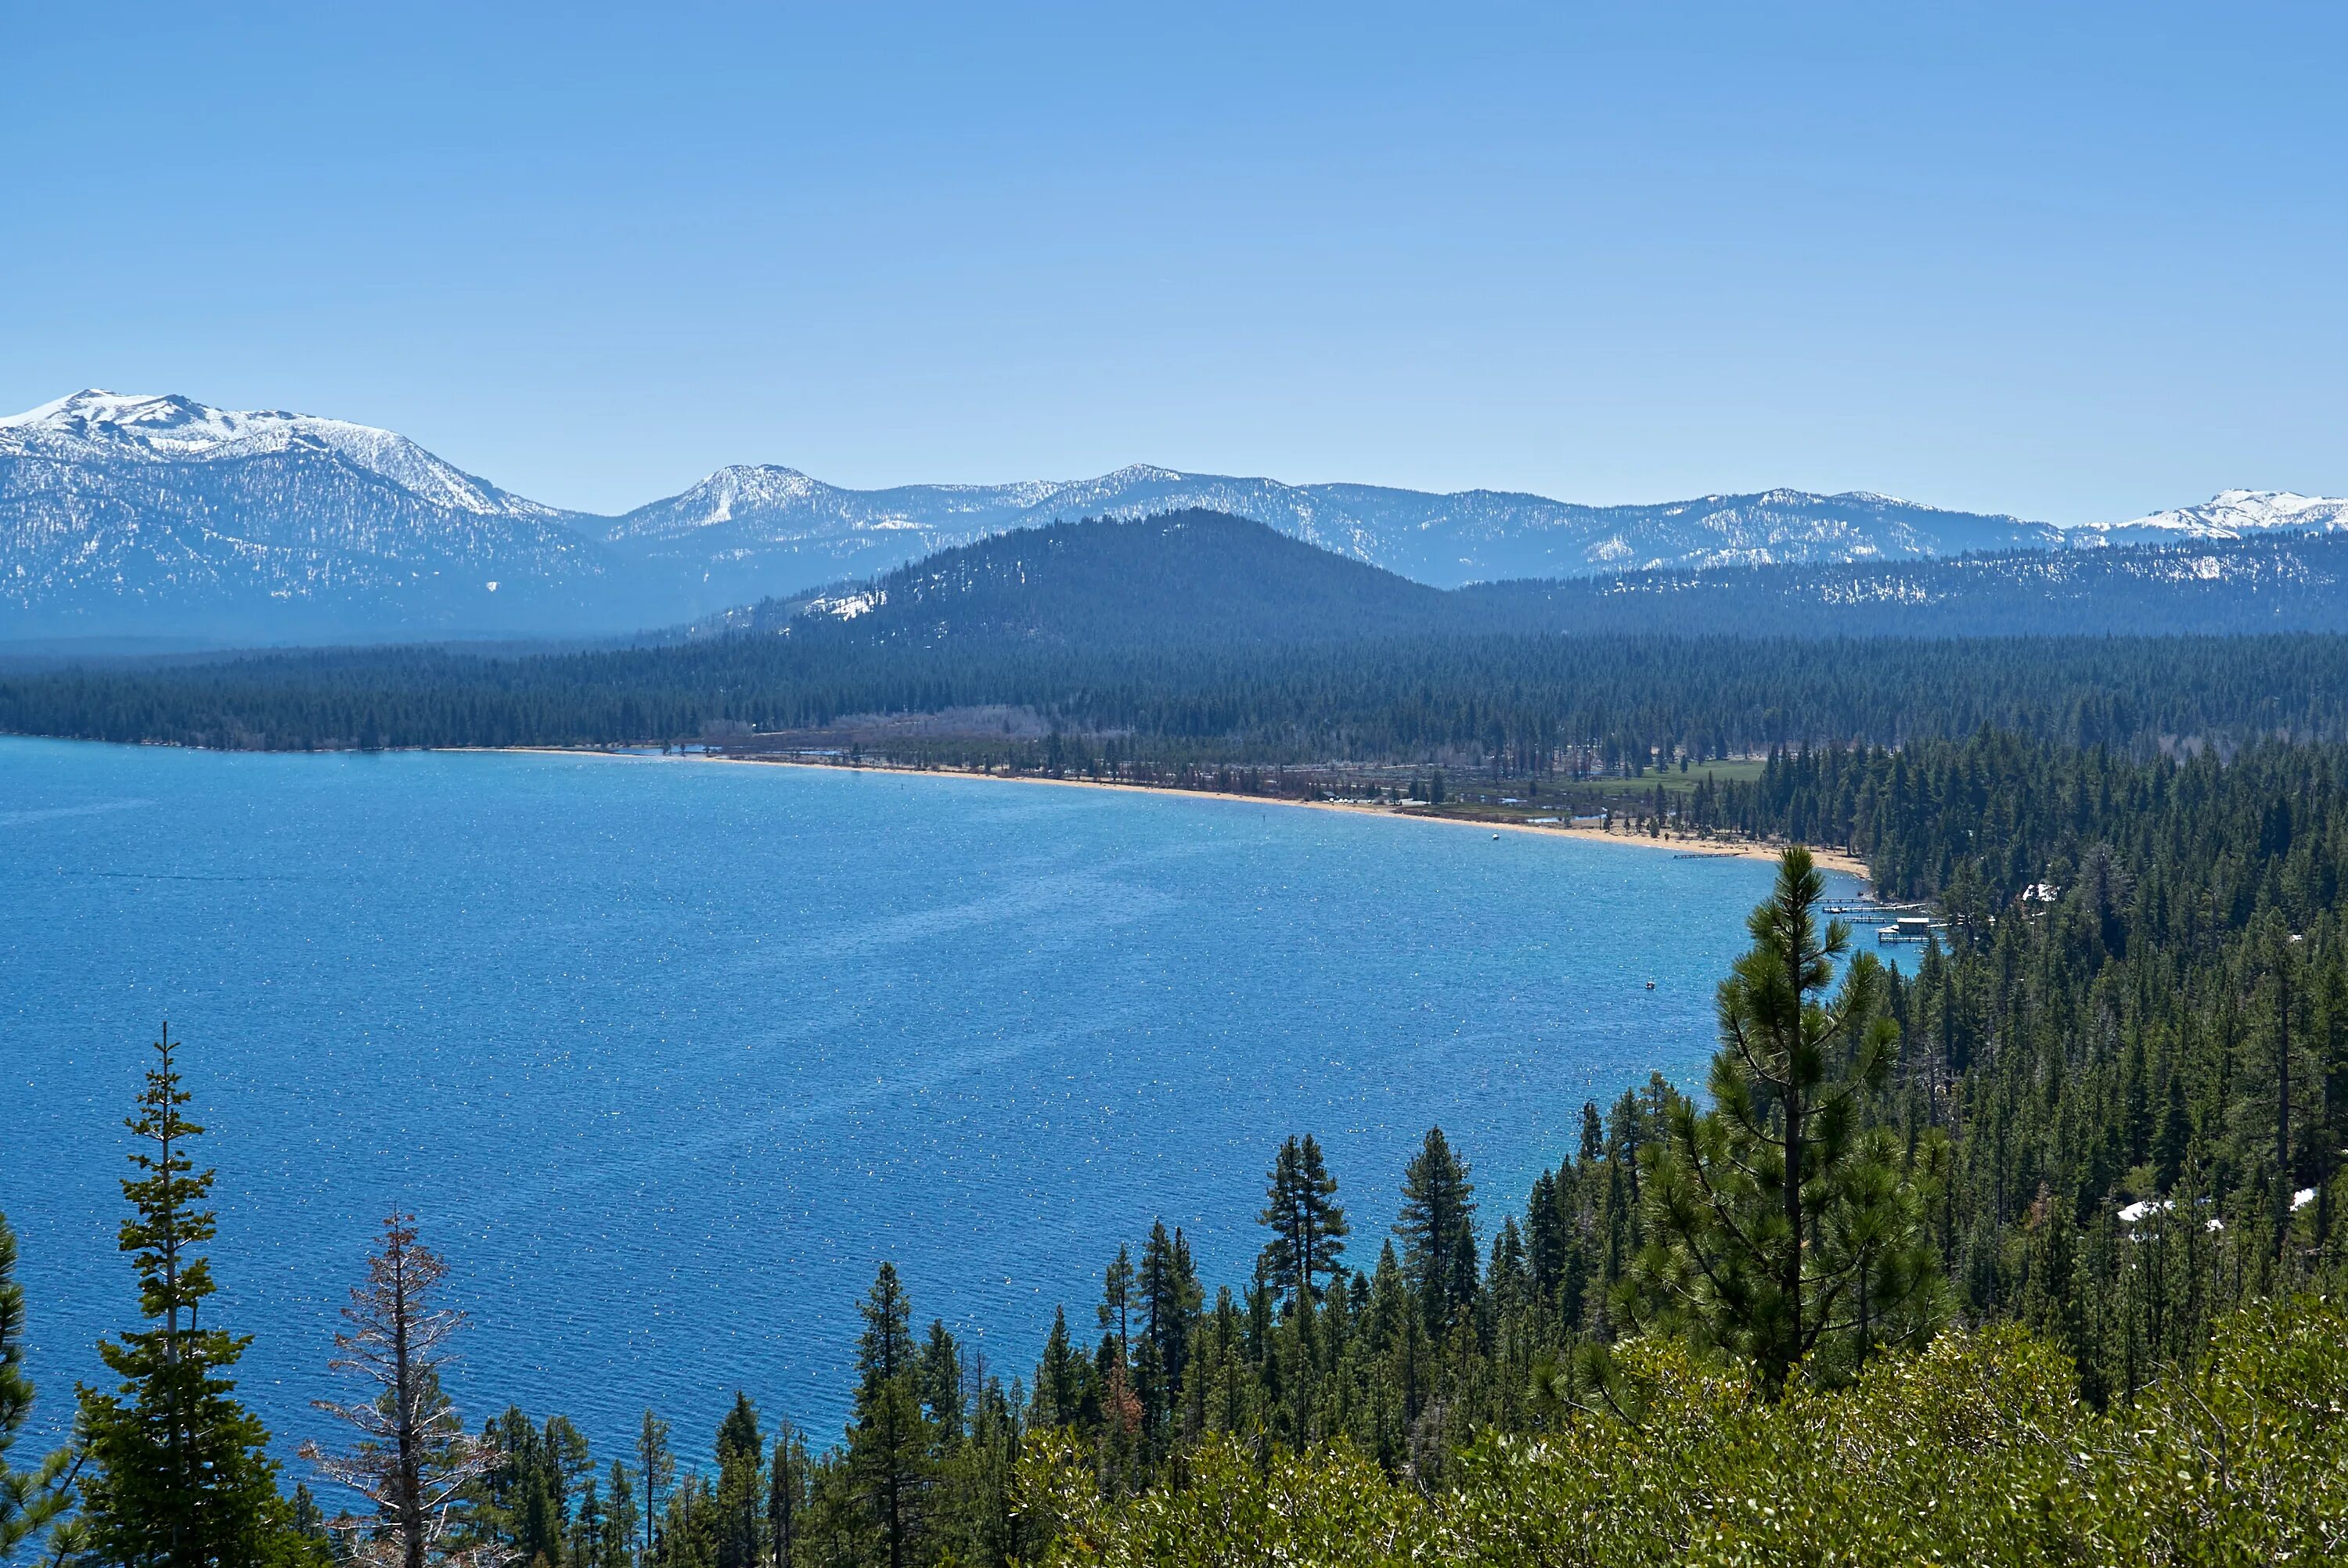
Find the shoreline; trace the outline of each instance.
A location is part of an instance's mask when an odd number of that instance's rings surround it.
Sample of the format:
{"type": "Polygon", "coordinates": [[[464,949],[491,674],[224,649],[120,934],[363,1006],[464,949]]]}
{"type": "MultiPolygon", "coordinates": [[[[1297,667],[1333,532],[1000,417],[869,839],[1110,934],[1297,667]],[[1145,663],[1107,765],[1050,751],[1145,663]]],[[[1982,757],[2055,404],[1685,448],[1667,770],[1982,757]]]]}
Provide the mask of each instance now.
{"type": "MultiPolygon", "coordinates": [[[[1092,779],[1056,779],[1027,774],[973,774],[963,770],[910,768],[878,762],[838,763],[778,755],[746,756],[679,753],[666,760],[805,768],[1136,793],[1179,798],[1217,800],[1334,812],[1502,832],[1552,835],[1652,852],[1668,851],[1680,857],[1776,860],[1787,845],[1754,840],[1655,839],[1560,823],[1550,825],[1431,815],[1402,805],[1310,800],[1092,779]]],[[[581,746],[513,745],[510,746],[420,746],[386,749],[430,753],[544,755],[568,758],[643,756],[644,753],[581,746]]],[[[1864,862],[1845,850],[1806,845],[1819,869],[1851,876],[1871,889],[1871,874],[1864,862]]],[[[93,741],[78,737],[25,734],[7,738],[57,741],[77,744],[139,746],[160,745],[166,749],[212,750],[168,743],[93,741]]]]}
{"type": "MultiPolygon", "coordinates": [[[[676,759],[758,766],[782,766],[1131,793],[1190,799],[1206,799],[1323,811],[1487,830],[1561,837],[1653,852],[1667,851],[1685,858],[1735,858],[1775,861],[1787,845],[1757,841],[1652,838],[1631,834],[1610,834],[1597,828],[1436,815],[1394,804],[1318,801],[1090,779],[1052,778],[1023,774],[973,774],[960,770],[908,768],[880,763],[839,764],[793,757],[699,754],[676,759]]],[[[1871,888],[1871,876],[1865,863],[1844,850],[1807,845],[1819,869],[1854,876],[1871,888]]],[[[579,751],[547,747],[496,748],[545,754],[579,755],[579,751]]]]}

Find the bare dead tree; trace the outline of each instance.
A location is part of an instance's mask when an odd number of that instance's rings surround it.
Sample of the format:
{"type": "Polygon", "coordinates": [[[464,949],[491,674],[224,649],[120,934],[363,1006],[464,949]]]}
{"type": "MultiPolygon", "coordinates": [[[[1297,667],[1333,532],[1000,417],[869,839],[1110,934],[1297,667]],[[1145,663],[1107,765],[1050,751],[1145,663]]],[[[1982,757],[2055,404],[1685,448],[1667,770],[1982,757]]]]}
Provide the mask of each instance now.
{"type": "Polygon", "coordinates": [[[489,1548],[451,1549],[450,1532],[464,1487],[492,1466],[497,1455],[488,1443],[469,1434],[440,1385],[439,1370],[453,1358],[445,1347],[467,1320],[463,1312],[430,1304],[448,1267],[441,1257],[417,1242],[413,1214],[394,1214],[386,1220],[382,1248],[370,1258],[366,1282],[353,1291],[330,1369],[358,1374],[376,1385],[376,1397],[362,1403],[313,1402],[357,1430],[360,1440],[345,1453],[329,1454],[311,1441],[299,1451],[326,1480],[358,1492],[376,1506],[373,1514],[347,1514],[329,1523],[350,1536],[355,1559],[376,1568],[425,1568],[427,1562],[462,1568],[490,1568],[489,1548]]]}

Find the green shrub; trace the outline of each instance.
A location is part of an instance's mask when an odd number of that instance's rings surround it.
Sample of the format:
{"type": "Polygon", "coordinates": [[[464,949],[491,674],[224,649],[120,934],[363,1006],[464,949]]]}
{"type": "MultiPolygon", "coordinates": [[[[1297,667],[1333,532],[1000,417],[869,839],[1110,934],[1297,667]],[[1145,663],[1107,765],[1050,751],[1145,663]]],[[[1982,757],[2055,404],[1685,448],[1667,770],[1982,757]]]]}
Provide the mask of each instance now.
{"type": "Polygon", "coordinates": [[[1220,1439],[1194,1453],[1179,1482],[1117,1504],[1100,1500],[1086,1459],[1059,1440],[1038,1440],[1025,1458],[1023,1481],[1030,1514],[1057,1522],[1054,1562],[1115,1565],[1460,1563],[1502,1568],[1951,1564],[2040,1565],[2311,1563],[2348,1562],[2348,1317],[2333,1301],[2305,1298],[2247,1309],[2222,1323],[2198,1370],[2157,1384],[2133,1406],[2101,1414],[2076,1401],[2075,1371],[2062,1355],[2018,1327],[1946,1334],[1918,1354],[1883,1358],[1844,1389],[1796,1386],[1776,1405],[1753,1398],[1746,1380],[1663,1338],[1620,1348],[1621,1403],[1636,1417],[1580,1412],[1550,1437],[1489,1437],[1466,1450],[1448,1487],[1429,1496],[1342,1446],[1303,1458],[1220,1439]]]}

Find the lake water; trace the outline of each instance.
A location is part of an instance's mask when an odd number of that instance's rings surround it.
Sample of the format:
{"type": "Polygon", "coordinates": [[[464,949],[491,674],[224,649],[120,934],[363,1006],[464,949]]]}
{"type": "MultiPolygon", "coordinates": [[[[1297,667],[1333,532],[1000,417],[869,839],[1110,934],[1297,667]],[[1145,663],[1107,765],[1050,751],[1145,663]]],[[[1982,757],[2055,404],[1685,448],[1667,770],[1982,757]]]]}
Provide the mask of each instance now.
{"type": "Polygon", "coordinates": [[[572,1415],[607,1455],[649,1404],[698,1450],[736,1390],[828,1436],[844,1418],[859,1298],[883,1257],[903,1272],[920,1323],[941,1316],[1006,1377],[1031,1372],[1056,1301],[1087,1335],[1102,1264],[1160,1216],[1189,1232],[1209,1286],[1245,1278],[1269,1157],[1288,1132],[1317,1132],[1354,1216],[1356,1261],[1373,1261],[1406,1158],[1434,1122],[1473,1161],[1488,1230],[1578,1138],[1581,1108],[1661,1071],[1693,1084],[1710,1050],[1710,997],[1773,873],[1765,863],[1205,798],[697,761],[513,754],[242,755],[0,739],[0,1203],[19,1233],[41,1427],[66,1419],[73,1379],[99,1380],[92,1343],[134,1310],[129,1263],[114,1250],[129,1109],[160,1020],[169,1017],[218,1184],[217,1323],[254,1336],[241,1384],[285,1450],[315,1431],[335,1319],[386,1210],[412,1207],[474,1318],[452,1386],[470,1422],[508,1403],[572,1415]]]}

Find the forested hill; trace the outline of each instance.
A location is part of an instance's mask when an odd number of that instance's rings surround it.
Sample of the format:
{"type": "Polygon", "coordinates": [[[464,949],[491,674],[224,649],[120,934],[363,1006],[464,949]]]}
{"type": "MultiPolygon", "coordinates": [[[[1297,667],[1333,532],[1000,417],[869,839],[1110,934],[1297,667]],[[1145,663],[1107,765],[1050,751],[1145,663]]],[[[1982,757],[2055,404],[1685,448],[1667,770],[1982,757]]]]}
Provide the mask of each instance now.
{"type": "Polygon", "coordinates": [[[1453,615],[1453,596],[1221,512],[1186,510],[1133,522],[1093,520],[1018,531],[943,551],[863,585],[785,604],[770,602],[737,620],[738,626],[850,645],[1066,648],[1232,646],[1266,642],[1322,641],[1426,630],[1453,615]]]}

